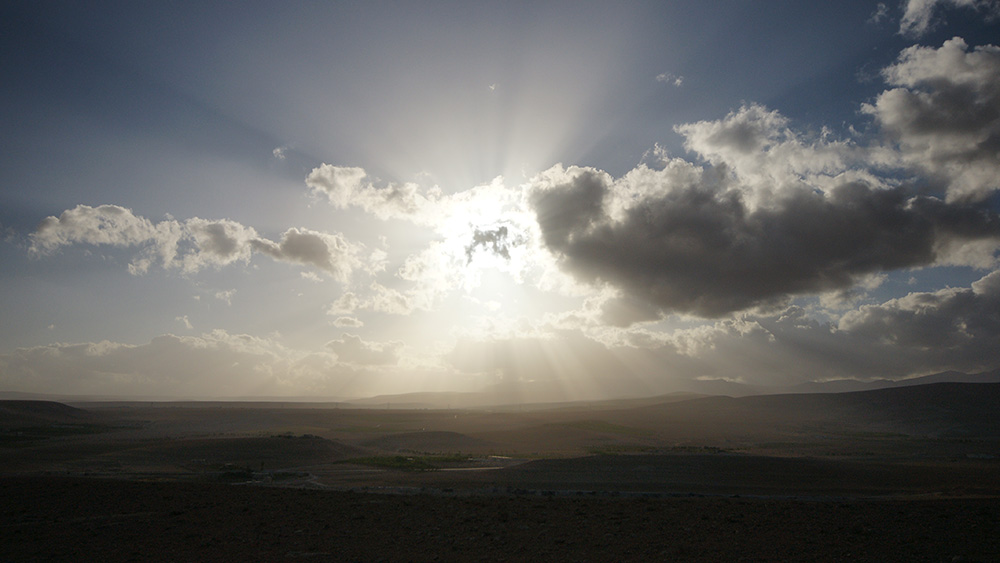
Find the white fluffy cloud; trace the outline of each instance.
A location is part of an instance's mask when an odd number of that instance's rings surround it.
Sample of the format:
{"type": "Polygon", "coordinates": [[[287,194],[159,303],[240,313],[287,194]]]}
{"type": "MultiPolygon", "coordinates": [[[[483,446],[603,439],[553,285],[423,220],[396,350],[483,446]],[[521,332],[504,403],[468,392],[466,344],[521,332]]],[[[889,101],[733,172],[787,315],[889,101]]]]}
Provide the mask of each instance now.
{"type": "Polygon", "coordinates": [[[333,206],[342,209],[352,206],[357,206],[381,219],[400,218],[421,222],[422,216],[435,199],[422,193],[417,185],[412,183],[392,183],[380,188],[369,182],[363,182],[367,175],[364,169],[357,167],[346,167],[323,164],[313,170],[306,178],[306,184],[314,193],[325,195],[333,206]]]}
{"type": "Polygon", "coordinates": [[[345,239],[342,235],[292,228],[286,231],[278,243],[259,236],[255,229],[230,220],[207,220],[196,217],[183,222],[169,219],[155,223],[122,207],[111,205],[95,207],[81,205],[63,212],[59,217],[47,217],[31,235],[31,251],[36,255],[50,254],[61,247],[76,244],[105,245],[121,247],[139,247],[140,251],[128,268],[132,274],[145,274],[156,261],[166,268],[179,268],[186,274],[193,274],[207,267],[220,268],[236,262],[248,263],[254,251],[265,254],[276,260],[309,266],[325,272],[340,281],[346,281],[354,269],[360,265],[359,246],[345,239]]]}
{"type": "Polygon", "coordinates": [[[249,262],[251,255],[250,243],[258,237],[255,230],[230,220],[211,221],[198,218],[193,218],[183,223],[183,230],[194,245],[194,251],[185,253],[182,258],[182,270],[186,273],[194,273],[207,266],[220,267],[239,261],[245,263],[249,262]]]}
{"type": "Polygon", "coordinates": [[[972,49],[959,37],[945,42],[940,48],[916,46],[904,50],[895,64],[885,69],[883,73],[888,83],[896,87],[881,93],[874,103],[863,106],[864,111],[874,116],[884,131],[899,145],[901,165],[924,171],[945,184],[949,200],[959,199],[981,200],[1000,189],[1000,46],[983,46],[972,49]]]}
{"type": "Polygon", "coordinates": [[[149,220],[136,216],[128,209],[113,205],[104,205],[96,207],[80,205],[73,209],[64,211],[58,218],[51,216],[43,219],[32,236],[32,247],[36,252],[52,250],[61,246],[79,242],[98,245],[103,244],[118,246],[129,246],[144,243],[157,237],[157,229],[149,220]]]}
{"type": "Polygon", "coordinates": [[[172,265],[176,257],[178,244],[183,236],[182,224],[172,220],[166,220],[155,224],[147,219],[133,214],[129,209],[114,205],[103,205],[96,207],[80,205],[65,211],[58,217],[51,216],[43,219],[31,237],[31,252],[36,255],[51,253],[60,247],[76,243],[122,247],[145,246],[144,254],[135,258],[129,268],[134,273],[144,273],[157,258],[164,266],[172,265]]]}
{"type": "MultiPolygon", "coordinates": [[[[777,112],[756,104],[749,104],[719,120],[698,122],[676,126],[675,130],[685,137],[685,147],[718,168],[721,174],[730,174],[739,184],[744,199],[753,209],[759,205],[767,205],[786,190],[807,188],[824,190],[838,183],[838,177],[860,167],[863,154],[856,146],[847,141],[831,140],[827,131],[812,137],[792,130],[788,119],[777,112]]],[[[867,176],[865,180],[872,184],[874,178],[867,176]]]]}
{"type": "Polygon", "coordinates": [[[935,26],[935,17],[938,13],[940,8],[956,8],[973,9],[984,18],[993,19],[1000,17],[1000,1],[996,0],[907,0],[904,5],[904,13],[901,19],[899,31],[902,35],[918,37],[926,33],[935,26]]]}

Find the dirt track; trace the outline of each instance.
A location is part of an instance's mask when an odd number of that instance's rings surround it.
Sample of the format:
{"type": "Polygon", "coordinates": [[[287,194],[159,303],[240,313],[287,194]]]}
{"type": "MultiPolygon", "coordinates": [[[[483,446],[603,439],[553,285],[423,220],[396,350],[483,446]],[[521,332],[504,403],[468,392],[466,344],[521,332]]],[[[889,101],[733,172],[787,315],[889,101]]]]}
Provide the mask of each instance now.
{"type": "Polygon", "coordinates": [[[5,561],[646,561],[658,560],[833,561],[1000,561],[1000,504],[993,499],[821,502],[735,498],[632,499],[505,496],[479,497],[367,494],[211,484],[137,482],[38,476],[0,479],[0,543],[5,561]]]}

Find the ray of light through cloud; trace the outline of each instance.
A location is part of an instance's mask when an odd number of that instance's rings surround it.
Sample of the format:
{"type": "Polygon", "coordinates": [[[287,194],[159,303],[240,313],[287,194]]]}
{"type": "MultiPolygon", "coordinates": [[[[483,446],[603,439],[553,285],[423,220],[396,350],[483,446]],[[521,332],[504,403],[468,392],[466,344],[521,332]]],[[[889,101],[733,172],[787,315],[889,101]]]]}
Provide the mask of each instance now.
{"type": "Polygon", "coordinates": [[[971,372],[1000,369],[1000,46],[981,39],[996,33],[1000,6],[991,0],[910,0],[902,4],[853,2],[832,14],[829,7],[674,4],[477,6],[348,4],[234,7],[213,1],[189,10],[129,3],[89,10],[16,4],[4,8],[2,77],[5,164],[0,172],[0,292],[0,358],[0,391],[145,397],[350,397],[426,390],[486,392],[512,402],[652,395],[691,388],[709,379],[762,387],[844,378],[903,378],[948,370],[971,372]]]}

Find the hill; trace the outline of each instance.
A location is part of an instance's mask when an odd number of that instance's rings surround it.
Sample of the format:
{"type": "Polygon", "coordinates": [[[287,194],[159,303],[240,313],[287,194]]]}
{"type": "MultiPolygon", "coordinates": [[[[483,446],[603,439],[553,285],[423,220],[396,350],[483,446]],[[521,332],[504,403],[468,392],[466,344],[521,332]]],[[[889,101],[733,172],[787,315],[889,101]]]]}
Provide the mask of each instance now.
{"type": "Polygon", "coordinates": [[[2,400],[0,404],[0,428],[14,428],[56,424],[77,424],[93,422],[95,418],[93,414],[85,410],[69,406],[62,403],[51,401],[19,400],[2,400]]]}
{"type": "Polygon", "coordinates": [[[676,440],[717,440],[740,441],[786,438],[791,435],[810,437],[890,434],[938,438],[945,437],[1000,437],[1000,418],[995,415],[1000,402],[1000,383],[933,383],[929,384],[844,393],[779,394],[739,397],[716,396],[648,406],[615,413],[608,418],[633,426],[657,428],[665,438],[676,440]]]}

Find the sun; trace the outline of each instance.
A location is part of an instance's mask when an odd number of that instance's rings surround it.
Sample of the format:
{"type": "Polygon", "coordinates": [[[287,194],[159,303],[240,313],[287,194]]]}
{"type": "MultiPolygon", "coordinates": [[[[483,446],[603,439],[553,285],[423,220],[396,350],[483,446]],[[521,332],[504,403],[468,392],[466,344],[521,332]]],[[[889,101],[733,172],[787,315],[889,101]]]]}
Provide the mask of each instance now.
{"type": "Polygon", "coordinates": [[[531,266],[534,243],[532,230],[533,218],[528,212],[519,189],[506,187],[501,176],[488,183],[447,197],[442,203],[438,222],[434,227],[442,240],[440,248],[446,255],[441,263],[449,268],[463,290],[471,291],[480,286],[483,272],[494,271],[503,273],[516,282],[523,282],[531,266]]]}

